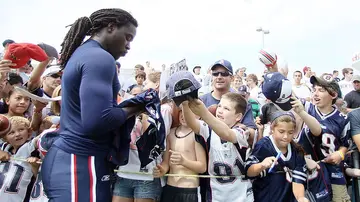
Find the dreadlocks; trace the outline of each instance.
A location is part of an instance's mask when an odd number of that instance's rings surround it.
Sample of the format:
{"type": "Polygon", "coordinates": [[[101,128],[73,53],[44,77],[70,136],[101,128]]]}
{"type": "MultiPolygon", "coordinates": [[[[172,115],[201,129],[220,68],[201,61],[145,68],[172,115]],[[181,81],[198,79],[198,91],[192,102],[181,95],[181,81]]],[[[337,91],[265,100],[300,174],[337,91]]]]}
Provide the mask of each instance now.
{"type": "Polygon", "coordinates": [[[60,52],[61,54],[60,65],[64,68],[74,51],[80,46],[84,39],[86,35],[91,35],[97,32],[108,25],[109,23],[113,23],[120,27],[128,24],[129,23],[133,24],[136,28],[138,25],[136,19],[132,17],[130,13],[121,9],[103,9],[96,11],[89,16],[91,17],[82,17],[76,20],[74,24],[72,24],[70,29],[66,35],[63,42],[61,43],[62,48],[60,52]]]}

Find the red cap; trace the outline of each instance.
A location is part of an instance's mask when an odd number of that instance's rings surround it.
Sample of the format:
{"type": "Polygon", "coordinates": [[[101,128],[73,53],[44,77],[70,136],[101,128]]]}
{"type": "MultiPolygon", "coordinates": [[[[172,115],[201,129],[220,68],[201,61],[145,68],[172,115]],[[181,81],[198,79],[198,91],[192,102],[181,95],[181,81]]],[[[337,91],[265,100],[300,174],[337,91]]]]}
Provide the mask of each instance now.
{"type": "Polygon", "coordinates": [[[305,66],[303,69],[303,72],[305,75],[306,71],[308,71],[309,67],[305,66]]]}
{"type": "Polygon", "coordinates": [[[28,43],[12,43],[14,44],[9,44],[9,45],[6,51],[3,59],[9,60],[13,61],[11,62],[17,65],[16,66],[12,66],[12,68],[20,68],[26,65],[29,60],[32,59],[36,60],[40,62],[44,61],[48,59],[48,57],[44,50],[42,49],[37,45],[32,44],[28,43]]]}

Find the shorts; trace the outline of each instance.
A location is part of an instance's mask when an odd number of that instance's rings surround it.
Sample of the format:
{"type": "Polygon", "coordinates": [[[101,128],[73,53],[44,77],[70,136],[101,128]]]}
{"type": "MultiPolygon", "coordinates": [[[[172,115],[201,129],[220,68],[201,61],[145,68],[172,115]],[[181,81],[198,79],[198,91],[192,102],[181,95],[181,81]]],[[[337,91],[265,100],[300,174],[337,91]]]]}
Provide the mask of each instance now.
{"type": "Polygon", "coordinates": [[[198,202],[198,192],[197,188],[181,188],[168,185],[166,185],[163,189],[160,202],[198,202]]]}
{"type": "Polygon", "coordinates": [[[139,180],[137,180],[129,179],[118,177],[116,182],[114,186],[113,194],[114,196],[118,196],[126,198],[130,198],[147,199],[159,200],[161,193],[162,188],[161,187],[160,179],[155,177],[153,181],[139,180]]]}
{"type": "Polygon", "coordinates": [[[351,200],[349,194],[348,194],[346,185],[341,185],[331,184],[332,189],[333,193],[333,196],[332,201],[335,202],[351,202],[351,200]]]}
{"type": "Polygon", "coordinates": [[[59,148],[55,145],[52,145],[44,159],[41,169],[41,173],[44,190],[46,194],[51,202],[66,202],[74,201],[83,202],[88,201],[97,202],[110,201],[111,199],[110,184],[110,164],[107,160],[106,156],[85,156],[68,153],[59,148]]]}

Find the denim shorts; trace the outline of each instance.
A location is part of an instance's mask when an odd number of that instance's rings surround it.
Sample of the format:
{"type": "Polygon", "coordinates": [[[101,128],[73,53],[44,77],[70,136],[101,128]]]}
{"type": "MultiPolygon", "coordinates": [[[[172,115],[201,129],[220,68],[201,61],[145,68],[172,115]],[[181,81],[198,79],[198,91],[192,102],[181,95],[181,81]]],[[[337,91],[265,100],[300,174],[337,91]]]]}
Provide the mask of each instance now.
{"type": "Polygon", "coordinates": [[[161,186],[160,179],[155,177],[153,181],[137,180],[135,180],[118,177],[116,182],[114,186],[113,194],[114,196],[118,196],[126,198],[130,198],[149,199],[158,200],[160,199],[162,187],[161,186]]]}

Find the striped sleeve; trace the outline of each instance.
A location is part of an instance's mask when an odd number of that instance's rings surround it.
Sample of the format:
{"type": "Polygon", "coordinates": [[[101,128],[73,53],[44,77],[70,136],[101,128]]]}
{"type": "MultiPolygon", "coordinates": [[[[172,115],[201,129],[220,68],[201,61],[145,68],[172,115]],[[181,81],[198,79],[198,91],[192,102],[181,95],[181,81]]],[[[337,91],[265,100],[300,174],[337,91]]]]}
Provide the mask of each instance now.
{"type": "Polygon", "coordinates": [[[297,154],[296,165],[295,169],[292,172],[292,180],[293,182],[305,185],[306,183],[307,178],[306,169],[306,165],[305,161],[304,156],[297,154]]]}

